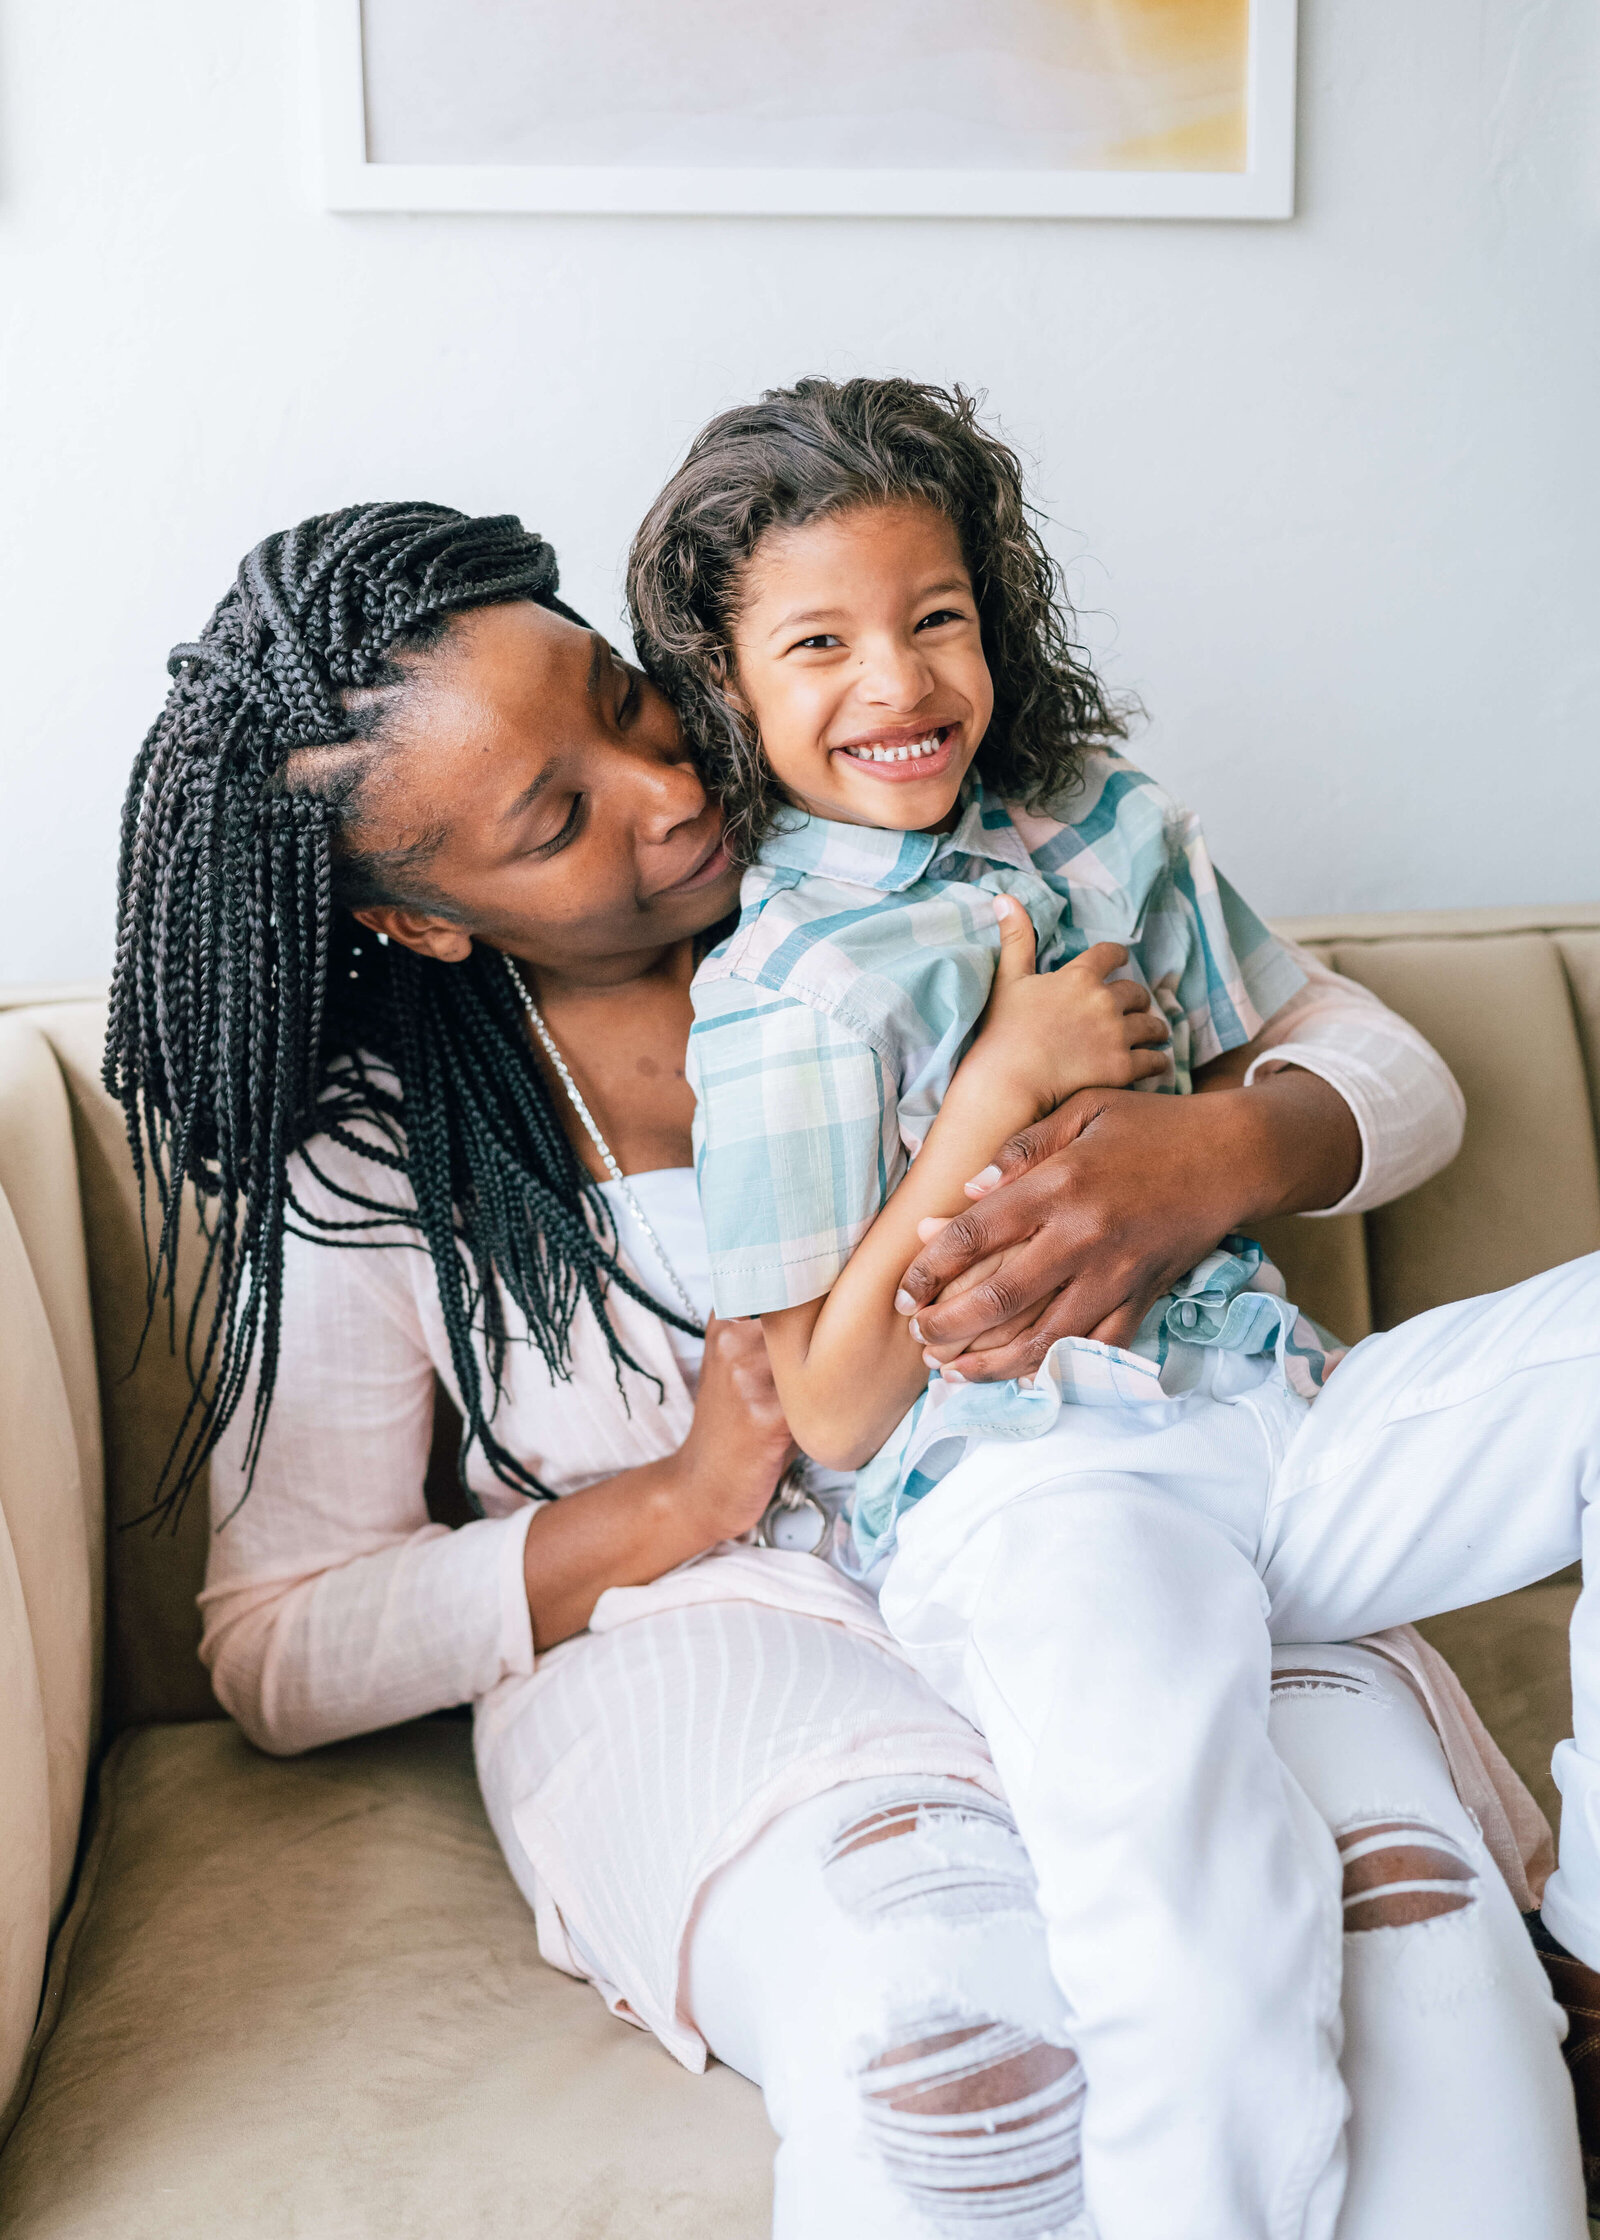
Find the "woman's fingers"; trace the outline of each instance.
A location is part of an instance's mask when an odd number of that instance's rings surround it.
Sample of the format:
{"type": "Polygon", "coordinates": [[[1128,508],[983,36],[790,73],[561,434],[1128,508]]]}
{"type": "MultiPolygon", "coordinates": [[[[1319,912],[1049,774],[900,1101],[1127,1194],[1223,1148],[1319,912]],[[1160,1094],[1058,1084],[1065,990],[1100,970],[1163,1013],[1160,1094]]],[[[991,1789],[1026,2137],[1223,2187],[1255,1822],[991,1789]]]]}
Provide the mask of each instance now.
{"type": "MultiPolygon", "coordinates": [[[[988,1264],[981,1274],[965,1268],[933,1302],[915,1306],[913,1331],[927,1347],[970,1346],[991,1329],[1034,1314],[1062,1288],[1058,1251],[1042,1238],[1032,1238],[979,1260],[988,1264]]],[[[1094,1320],[1115,1309],[1120,1295],[1101,1295],[1094,1320]]]]}
{"type": "Polygon", "coordinates": [[[927,1241],[902,1280],[902,1288],[914,1306],[932,1298],[976,1260],[1019,1243],[1032,1234],[1055,1195],[1048,1188],[1041,1194],[1027,1188],[1032,1168],[1053,1156],[1074,1139],[1084,1122],[1075,1112],[1092,1112],[1096,1107],[1081,1094],[1035,1125],[1008,1140],[993,1163],[966,1186],[979,1201],[963,1213],[945,1221],[927,1241]]]}
{"type": "Polygon", "coordinates": [[[1148,1297],[1123,1297],[1112,1304],[1105,1287],[1089,1277],[1072,1283],[1030,1318],[1016,1318],[1011,1325],[988,1334],[966,1351],[947,1356],[942,1366],[967,1382],[998,1382],[1031,1376],[1055,1342],[1062,1337],[1084,1337],[1125,1348],[1132,1344],[1145,1314],[1162,1288],[1158,1283],[1148,1297]]]}

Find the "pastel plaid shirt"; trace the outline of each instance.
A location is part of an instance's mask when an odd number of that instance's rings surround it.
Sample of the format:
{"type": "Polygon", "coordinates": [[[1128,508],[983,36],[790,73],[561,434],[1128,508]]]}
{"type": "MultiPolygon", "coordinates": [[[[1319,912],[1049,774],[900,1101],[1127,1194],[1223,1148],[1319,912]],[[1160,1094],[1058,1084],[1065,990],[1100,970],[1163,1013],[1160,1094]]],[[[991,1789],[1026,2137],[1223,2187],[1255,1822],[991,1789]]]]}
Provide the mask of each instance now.
{"type": "MultiPolygon", "coordinates": [[[[1043,971],[1106,939],[1121,943],[1172,1027],[1172,1068],[1147,1086],[1188,1094],[1194,1068],[1247,1042],[1305,983],[1300,969],[1212,865],[1197,821],[1119,754],[1091,755],[1067,821],[1013,808],[969,776],[955,829],[947,835],[893,832],[791,815],[744,877],[738,926],[696,972],[687,1074],[697,1097],[694,1150],[718,1315],[755,1316],[824,1296],[906,1170],[934,1117],[986,1003],[1000,942],[991,898],[1009,892],[1030,911],[1043,971]]],[[[1125,1404],[1158,1391],[1170,1360],[1195,1347],[1275,1358],[1276,1375],[1305,1400],[1315,1396],[1331,1366],[1331,1342],[1283,1298],[1281,1280],[1253,1241],[1231,1237],[1149,1311],[1130,1351],[1064,1338],[1027,1384],[949,1387],[936,1377],[856,1484],[849,1529],[863,1574],[889,1550],[899,1514],[950,1470],[971,1439],[1038,1437],[1065,1404],[1125,1404]]]]}
{"type": "Polygon", "coordinates": [[[987,1000],[1000,940],[991,898],[1009,892],[1027,907],[1037,932],[1039,969],[1052,969],[1104,938],[1129,947],[1132,971],[1154,992],[1173,1029],[1173,1072],[1154,1086],[1187,1093],[1193,1068],[1247,1041],[1304,983],[1299,969],[1212,866],[1198,823],[1119,754],[1094,753],[1067,822],[1010,808],[969,777],[957,826],[949,835],[887,831],[792,815],[743,879],[739,925],[695,974],[688,1071],[697,1099],[694,1148],[719,1315],[758,1315],[825,1295],[906,1169],[931,1124],[987,1000]]]}

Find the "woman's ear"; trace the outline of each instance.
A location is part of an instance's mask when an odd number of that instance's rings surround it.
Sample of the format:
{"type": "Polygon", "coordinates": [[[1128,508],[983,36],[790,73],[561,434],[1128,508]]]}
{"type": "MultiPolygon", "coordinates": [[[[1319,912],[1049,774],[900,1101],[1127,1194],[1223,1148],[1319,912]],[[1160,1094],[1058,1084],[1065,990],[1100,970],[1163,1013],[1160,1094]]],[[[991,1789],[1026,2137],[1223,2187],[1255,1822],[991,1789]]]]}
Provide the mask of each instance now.
{"type": "Polygon", "coordinates": [[[398,905],[359,906],[350,913],[361,924],[381,936],[397,942],[419,954],[441,962],[460,963],[472,954],[472,936],[454,920],[398,905]]]}

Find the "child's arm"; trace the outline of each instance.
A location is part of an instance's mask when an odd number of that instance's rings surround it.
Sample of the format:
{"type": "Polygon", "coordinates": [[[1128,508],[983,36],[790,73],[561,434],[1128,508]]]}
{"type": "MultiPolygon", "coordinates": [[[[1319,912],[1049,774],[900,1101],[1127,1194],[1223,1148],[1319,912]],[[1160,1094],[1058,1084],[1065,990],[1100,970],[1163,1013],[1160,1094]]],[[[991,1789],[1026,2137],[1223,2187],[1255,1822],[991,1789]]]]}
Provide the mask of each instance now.
{"type": "Polygon", "coordinates": [[[881,1446],[929,1378],[921,1346],[892,1302],[902,1273],[921,1247],[917,1223],[964,1209],[966,1180],[992,1160],[1002,1144],[1082,1086],[1125,1087],[1165,1070],[1167,1026],[1140,983],[1105,979],[1126,961],[1126,951],[1104,942],[1050,975],[1035,975],[1033,927],[1019,903],[999,897],[1001,947],[993,991],[978,1038],[961,1064],[919,1154],[826,1296],[761,1316],[778,1391],[796,1441],[806,1453],[832,1468],[858,1468],[881,1446]]]}

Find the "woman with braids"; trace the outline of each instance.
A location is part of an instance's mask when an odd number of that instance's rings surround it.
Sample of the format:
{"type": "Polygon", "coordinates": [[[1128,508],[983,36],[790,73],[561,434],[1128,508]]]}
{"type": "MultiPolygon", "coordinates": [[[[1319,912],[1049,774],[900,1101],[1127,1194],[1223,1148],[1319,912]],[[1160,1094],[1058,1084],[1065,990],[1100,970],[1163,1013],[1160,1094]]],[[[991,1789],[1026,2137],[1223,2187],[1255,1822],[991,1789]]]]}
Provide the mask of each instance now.
{"type": "MultiPolygon", "coordinates": [[[[198,639],[173,651],[171,694],[138,759],[127,804],[108,1075],[163,1219],[158,1280],[170,1279],[191,1187],[203,1198],[214,1282],[188,1334],[197,1395],[157,1499],[180,1501],[209,1457],[214,1521],[202,1650],[221,1700],[261,1748],[288,1753],[470,1701],[484,1803],[548,1955],[696,2069],[710,2051],[760,2082],[778,2135],[776,2230],[792,2240],[1085,2233],[1077,2146],[1084,2086],[1020,1844],[981,1738],[914,1673],[817,1531],[845,1489],[819,1477],[789,1506],[790,1443],[757,1325],[708,1318],[709,1263],[690,1170],[689,979],[736,902],[740,873],[669,701],[560,603],[552,551],[518,524],[421,504],[355,506],[262,542],[198,639]],[[460,1411],[473,1522],[430,1525],[423,1489],[437,1376],[460,1411]]],[[[1444,1668],[1410,1635],[1363,1649],[1297,1653],[1272,1714],[1275,1743],[1313,1797],[1370,1769],[1375,1797],[1404,1789],[1409,1818],[1348,1829],[1347,2075],[1355,2103],[1343,2238],[1573,2231],[1571,2103],[1531,1954],[1505,1943],[1506,1879],[1526,1910],[1543,1827],[1444,1668]]],[[[1093,1093],[1040,1125],[979,1212],[992,1227],[1023,1206],[1031,1256],[1008,1324],[975,1306],[950,1245],[909,1273],[973,1378],[1011,1375],[1055,1335],[1134,1314],[1229,1231],[1270,1210],[1377,1204],[1444,1163],[1460,1131],[1454,1084],[1411,1029],[1306,958],[1307,986],[1188,1100],[1093,1093]]],[[[1008,1056],[1000,1018],[963,1062],[976,1073],[1008,1056]]],[[[1110,726],[1085,683],[1084,741],[1110,726]]]]}

